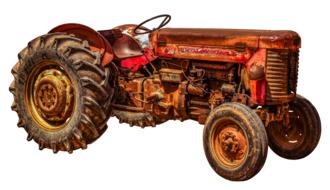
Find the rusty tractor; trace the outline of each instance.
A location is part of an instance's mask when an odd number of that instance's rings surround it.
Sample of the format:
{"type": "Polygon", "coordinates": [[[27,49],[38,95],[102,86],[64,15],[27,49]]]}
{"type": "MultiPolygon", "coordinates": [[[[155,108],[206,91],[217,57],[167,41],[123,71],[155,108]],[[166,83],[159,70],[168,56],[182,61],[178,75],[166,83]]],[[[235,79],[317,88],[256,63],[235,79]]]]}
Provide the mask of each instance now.
{"type": "Polygon", "coordinates": [[[35,140],[41,150],[45,148],[52,149],[54,153],[65,151],[71,153],[76,149],[84,149],[103,134],[107,127],[108,117],[115,116],[122,122],[139,127],[154,126],[170,119],[177,119],[183,121],[189,119],[195,120],[204,125],[203,140],[204,149],[208,162],[217,174],[229,180],[238,181],[249,179],[259,172],[266,160],[268,145],[279,156],[289,159],[300,159],[310,154],[318,144],[321,131],[321,122],[315,107],[306,99],[296,93],[297,85],[299,49],[302,41],[296,32],[283,30],[278,31],[268,30],[216,29],[181,28],[163,28],[172,18],[165,14],[151,18],[137,25],[133,24],[122,25],[109,30],[96,31],[82,24],[64,24],[56,27],[46,34],[32,40],[18,55],[18,61],[12,70],[14,79],[9,89],[14,96],[12,110],[16,111],[19,117],[18,126],[24,128],[28,134],[27,140],[35,140]],[[146,22],[160,21],[160,25],[152,29],[145,27],[146,22]]]}

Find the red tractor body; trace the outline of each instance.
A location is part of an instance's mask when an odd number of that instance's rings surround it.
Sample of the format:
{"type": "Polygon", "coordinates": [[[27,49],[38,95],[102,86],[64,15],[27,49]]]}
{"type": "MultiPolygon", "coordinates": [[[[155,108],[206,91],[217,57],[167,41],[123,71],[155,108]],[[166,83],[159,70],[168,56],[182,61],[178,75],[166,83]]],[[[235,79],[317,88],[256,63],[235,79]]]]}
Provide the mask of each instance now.
{"type": "Polygon", "coordinates": [[[306,99],[296,93],[298,74],[298,61],[301,42],[299,35],[292,31],[220,29],[163,28],[170,20],[170,15],[161,15],[147,20],[139,25],[125,24],[109,30],[96,31],[86,26],[78,24],[64,24],[53,29],[47,34],[33,40],[19,53],[19,61],[12,70],[15,79],[9,89],[14,95],[14,103],[12,109],[18,113],[20,119],[18,125],[28,131],[28,140],[37,141],[40,149],[49,148],[55,152],[62,151],[70,152],[79,148],[85,148],[99,137],[106,130],[108,117],[114,116],[131,126],[155,126],[170,119],[193,119],[204,125],[203,142],[206,156],[211,166],[219,175],[231,180],[245,180],[254,176],[262,167],[266,159],[268,144],[280,156],[291,159],[303,158],[313,151],[319,140],[321,129],[320,119],[314,106],[306,99]],[[152,30],[143,26],[146,22],[162,17],[164,18],[160,25],[152,30]]]}

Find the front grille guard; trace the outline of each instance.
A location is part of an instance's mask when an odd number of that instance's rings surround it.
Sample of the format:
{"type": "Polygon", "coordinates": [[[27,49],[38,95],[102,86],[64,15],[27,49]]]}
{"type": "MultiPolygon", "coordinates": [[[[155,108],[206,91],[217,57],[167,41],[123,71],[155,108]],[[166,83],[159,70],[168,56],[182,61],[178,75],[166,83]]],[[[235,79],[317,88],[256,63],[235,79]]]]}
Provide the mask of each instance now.
{"type": "Polygon", "coordinates": [[[266,105],[281,104],[289,102],[295,98],[297,86],[298,73],[299,51],[297,50],[274,50],[270,49],[267,50],[266,71],[266,105]]]}

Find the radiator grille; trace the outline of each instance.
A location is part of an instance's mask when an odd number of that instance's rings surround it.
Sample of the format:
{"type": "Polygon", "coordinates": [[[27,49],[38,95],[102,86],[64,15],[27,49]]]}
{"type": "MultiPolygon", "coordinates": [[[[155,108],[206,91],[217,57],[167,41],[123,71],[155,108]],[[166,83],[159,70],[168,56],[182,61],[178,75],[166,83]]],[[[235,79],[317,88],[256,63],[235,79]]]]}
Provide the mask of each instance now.
{"type": "Polygon", "coordinates": [[[291,91],[295,93],[296,93],[297,87],[298,76],[299,56],[299,51],[295,51],[290,53],[290,57],[289,74],[289,92],[291,91]]]}
{"type": "Polygon", "coordinates": [[[291,52],[287,50],[267,50],[266,76],[267,85],[266,94],[266,104],[274,104],[281,103],[286,100],[285,96],[286,98],[292,92],[296,92],[297,81],[298,69],[298,55],[299,55],[298,51],[294,52],[291,52]]]}

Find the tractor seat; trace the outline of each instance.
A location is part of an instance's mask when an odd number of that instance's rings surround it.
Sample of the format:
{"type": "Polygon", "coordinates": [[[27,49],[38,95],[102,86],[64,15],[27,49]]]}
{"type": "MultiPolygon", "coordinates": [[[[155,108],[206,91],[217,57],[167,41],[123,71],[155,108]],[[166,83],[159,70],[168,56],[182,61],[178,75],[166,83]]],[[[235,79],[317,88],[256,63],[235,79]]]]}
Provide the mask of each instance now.
{"type": "Polygon", "coordinates": [[[142,50],[142,49],[139,44],[135,39],[130,36],[126,34],[122,34],[122,36],[118,38],[115,39],[112,45],[113,51],[115,55],[118,59],[124,59],[132,57],[141,56],[143,55],[142,50]]]}

